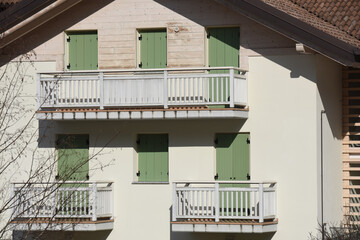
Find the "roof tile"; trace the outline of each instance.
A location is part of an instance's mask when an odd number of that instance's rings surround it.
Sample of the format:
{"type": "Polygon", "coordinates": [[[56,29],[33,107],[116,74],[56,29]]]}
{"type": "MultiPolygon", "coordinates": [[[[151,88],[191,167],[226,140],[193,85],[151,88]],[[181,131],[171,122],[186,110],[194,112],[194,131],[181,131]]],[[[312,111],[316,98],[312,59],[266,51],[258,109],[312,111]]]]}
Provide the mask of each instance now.
{"type": "Polygon", "coordinates": [[[260,0],[265,3],[281,11],[322,31],[358,48],[360,48],[360,4],[360,0],[286,0],[260,0]]]}

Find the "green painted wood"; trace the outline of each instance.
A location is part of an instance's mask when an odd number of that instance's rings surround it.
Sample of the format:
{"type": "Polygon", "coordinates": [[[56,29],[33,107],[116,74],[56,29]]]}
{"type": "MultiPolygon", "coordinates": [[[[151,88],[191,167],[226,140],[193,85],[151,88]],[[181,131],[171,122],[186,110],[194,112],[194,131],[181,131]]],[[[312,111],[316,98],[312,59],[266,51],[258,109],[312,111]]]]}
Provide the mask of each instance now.
{"type": "Polygon", "coordinates": [[[57,140],[58,167],[58,175],[60,180],[73,181],[86,181],[89,171],[89,135],[58,135],[57,140]]]}
{"type": "MultiPolygon", "coordinates": [[[[249,134],[225,133],[227,134],[217,134],[216,137],[217,141],[216,148],[216,167],[218,176],[218,180],[235,181],[242,181],[247,180],[247,176],[250,172],[249,171],[249,145],[247,140],[249,139],[249,134]]],[[[223,199],[220,195],[220,207],[224,201],[225,210],[227,215],[227,210],[230,211],[227,206],[228,200],[225,195],[223,199]]],[[[220,188],[221,187],[239,187],[239,185],[229,184],[221,184],[220,188]]],[[[241,185],[241,187],[247,187],[250,185],[241,185]]],[[[241,211],[248,211],[248,209],[241,209],[241,211]]],[[[241,204],[240,199],[238,205],[239,207],[241,204]]],[[[245,206],[245,199],[243,202],[243,206],[245,206]]]]}
{"type": "MultiPolygon", "coordinates": [[[[208,28],[208,48],[209,66],[212,67],[230,66],[239,67],[239,55],[240,39],[239,37],[240,31],[238,27],[231,28],[208,28]]],[[[225,87],[227,82],[229,87],[230,79],[225,79],[227,80],[222,82],[224,94],[221,94],[221,85],[220,83],[218,89],[214,83],[214,97],[212,94],[212,85],[210,81],[210,99],[217,99],[217,95],[223,102],[230,98],[230,90],[226,91],[225,87]],[[220,97],[223,96],[223,98],[220,97]]],[[[213,70],[209,73],[228,73],[228,70],[213,70]]],[[[216,107],[226,107],[222,105],[216,107]]]]}
{"type": "Polygon", "coordinates": [[[141,59],[140,57],[141,64],[141,68],[149,69],[150,68],[166,68],[167,58],[167,49],[166,30],[145,30],[140,32],[141,36],[140,45],[140,51],[141,59]]]}
{"type": "Polygon", "coordinates": [[[168,134],[142,134],[138,136],[138,169],[140,174],[139,179],[140,182],[168,182],[168,134]]]}
{"type": "Polygon", "coordinates": [[[98,47],[97,32],[91,31],[87,32],[68,32],[69,42],[69,60],[70,70],[96,70],[98,62],[98,47]]]}
{"type": "MultiPolygon", "coordinates": [[[[237,26],[233,28],[212,28],[208,29],[209,39],[208,44],[209,42],[209,66],[212,67],[230,66],[239,67],[239,57],[240,37],[239,39],[240,30],[237,26]]],[[[226,71],[221,70],[217,70],[213,73],[223,73],[226,71]]]]}

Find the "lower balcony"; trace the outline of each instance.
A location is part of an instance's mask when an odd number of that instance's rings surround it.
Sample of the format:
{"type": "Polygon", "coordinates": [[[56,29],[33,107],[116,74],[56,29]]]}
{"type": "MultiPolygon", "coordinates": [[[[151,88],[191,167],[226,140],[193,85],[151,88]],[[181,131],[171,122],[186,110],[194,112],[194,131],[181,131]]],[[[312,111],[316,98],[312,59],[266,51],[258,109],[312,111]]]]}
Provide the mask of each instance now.
{"type": "Polygon", "coordinates": [[[26,184],[20,183],[13,183],[11,188],[12,192],[12,211],[11,215],[12,219],[11,223],[14,230],[25,231],[40,231],[44,230],[51,231],[92,231],[109,230],[113,229],[113,188],[111,182],[57,182],[55,183],[30,183],[26,184]]]}
{"type": "Polygon", "coordinates": [[[38,73],[38,94],[39,110],[36,117],[42,120],[82,120],[87,119],[91,120],[160,119],[186,119],[209,118],[232,118],[243,119],[248,117],[247,100],[247,76],[245,71],[232,67],[219,67],[215,68],[202,68],[150,69],[91,71],[77,71],[38,73]]]}
{"type": "Polygon", "coordinates": [[[278,221],[276,217],[276,182],[232,181],[200,182],[177,182],[173,183],[173,196],[172,227],[172,231],[179,232],[211,232],[234,233],[255,233],[276,232],[278,221]]]}

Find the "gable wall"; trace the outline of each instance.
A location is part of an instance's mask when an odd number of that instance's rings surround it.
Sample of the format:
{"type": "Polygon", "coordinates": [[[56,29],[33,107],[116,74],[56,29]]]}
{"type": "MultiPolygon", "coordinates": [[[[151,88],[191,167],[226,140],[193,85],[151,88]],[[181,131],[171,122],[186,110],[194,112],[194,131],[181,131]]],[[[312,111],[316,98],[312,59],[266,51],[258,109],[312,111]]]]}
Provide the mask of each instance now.
{"type": "MultiPolygon", "coordinates": [[[[153,1],[149,0],[121,1],[117,0],[110,3],[91,15],[78,22],[72,19],[72,13],[58,17],[50,23],[56,28],[67,30],[98,30],[99,69],[136,68],[137,48],[137,29],[148,28],[167,28],[168,67],[206,66],[206,37],[205,28],[216,26],[240,26],[240,46],[240,68],[248,69],[248,56],[263,54],[282,54],[295,53],[295,43],[279,34],[272,31],[212,1],[153,1]],[[60,20],[66,22],[69,27],[63,26],[58,26],[60,20]],[[175,27],[179,28],[179,33],[174,31],[175,27]]],[[[64,32],[58,32],[58,34],[36,48],[37,60],[58,60],[57,69],[62,71],[64,56],[66,50],[64,32]]],[[[71,11],[77,12],[82,16],[81,11],[86,12],[86,8],[96,7],[97,1],[86,1],[86,7],[83,2],[75,6],[71,11]]],[[[46,32],[38,32],[38,39],[46,39],[46,32]]]]}

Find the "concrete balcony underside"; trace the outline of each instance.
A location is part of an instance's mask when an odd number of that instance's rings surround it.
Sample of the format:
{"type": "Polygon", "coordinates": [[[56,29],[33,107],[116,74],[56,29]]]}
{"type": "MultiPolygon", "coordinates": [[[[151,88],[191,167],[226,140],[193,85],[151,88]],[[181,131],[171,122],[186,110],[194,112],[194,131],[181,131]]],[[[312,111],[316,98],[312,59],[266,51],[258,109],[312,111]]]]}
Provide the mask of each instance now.
{"type": "Polygon", "coordinates": [[[93,221],[90,219],[72,219],[74,218],[63,219],[36,218],[31,219],[27,218],[22,218],[14,220],[11,222],[13,230],[22,231],[45,231],[43,230],[50,231],[97,231],[112,230],[114,223],[113,219],[106,218],[93,221]]]}
{"type": "Polygon", "coordinates": [[[248,119],[248,109],[236,108],[218,108],[214,109],[203,107],[204,108],[194,107],[185,107],[183,108],[155,109],[113,109],[109,110],[87,109],[62,109],[51,111],[37,111],[36,115],[38,120],[151,120],[185,119],[248,119]]]}
{"type": "Polygon", "coordinates": [[[219,222],[215,222],[214,219],[189,219],[187,220],[171,222],[172,226],[172,231],[177,232],[196,232],[229,233],[258,233],[277,232],[277,227],[278,221],[277,219],[260,223],[255,221],[249,220],[220,220],[219,222]]]}

